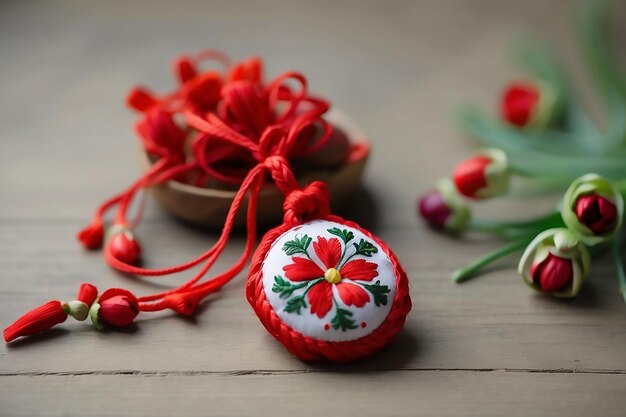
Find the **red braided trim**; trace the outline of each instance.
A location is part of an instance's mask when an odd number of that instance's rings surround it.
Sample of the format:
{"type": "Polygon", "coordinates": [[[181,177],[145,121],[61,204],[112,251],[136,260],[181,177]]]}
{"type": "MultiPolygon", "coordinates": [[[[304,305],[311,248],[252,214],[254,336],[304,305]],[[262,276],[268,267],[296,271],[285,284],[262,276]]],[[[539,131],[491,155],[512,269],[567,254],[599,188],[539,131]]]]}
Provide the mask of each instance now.
{"type": "Polygon", "coordinates": [[[386,319],[378,328],[368,335],[355,340],[342,342],[324,341],[305,336],[285,324],[277,315],[266,297],[262,280],[262,266],[266,256],[275,241],[284,233],[294,226],[289,224],[284,224],[268,232],[261,241],[252,259],[250,272],[246,287],[246,294],[248,301],[269,333],[286,347],[289,352],[306,361],[326,359],[337,362],[345,362],[372,355],[394,340],[404,325],[406,317],[412,307],[409,291],[408,279],[406,273],[393,253],[384,242],[355,223],[333,215],[328,215],[325,219],[359,230],[378,244],[389,258],[396,276],[396,291],[391,310],[386,319]]]}

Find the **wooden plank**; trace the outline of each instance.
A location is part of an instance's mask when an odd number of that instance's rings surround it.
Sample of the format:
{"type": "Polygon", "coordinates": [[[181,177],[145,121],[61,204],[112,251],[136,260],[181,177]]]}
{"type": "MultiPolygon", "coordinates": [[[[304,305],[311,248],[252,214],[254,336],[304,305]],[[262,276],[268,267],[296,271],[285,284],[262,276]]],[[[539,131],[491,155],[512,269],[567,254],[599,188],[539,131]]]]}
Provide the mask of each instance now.
{"type": "MultiPolygon", "coordinates": [[[[469,147],[449,119],[458,104],[473,100],[490,110],[502,84],[516,75],[505,59],[510,39],[520,32],[537,32],[555,46],[575,70],[577,82],[581,74],[569,21],[571,1],[496,1],[348,2],[325,0],[314,2],[138,2],[126,3],[33,2],[23,1],[0,4],[0,187],[0,326],[8,323],[25,310],[53,297],[72,298],[80,281],[92,281],[102,288],[121,285],[141,294],[160,289],[160,285],[117,275],[108,268],[97,253],[84,253],[75,245],[74,234],[101,200],[130,182],[137,174],[131,126],[135,117],[122,106],[127,89],[140,80],[162,91],[172,87],[168,61],[178,53],[208,46],[222,48],[238,59],[257,52],[267,60],[270,76],[293,67],[309,75],[312,91],[328,97],[359,121],[372,140],[374,150],[363,190],[346,213],[379,233],[395,250],[411,277],[414,309],[400,338],[380,355],[351,365],[305,364],[290,356],[264,330],[244,300],[242,275],[204,305],[194,320],[166,314],[141,317],[136,328],[123,332],[95,332],[88,324],[69,321],[46,335],[0,348],[0,415],[260,415],[314,415],[537,416],[623,416],[626,366],[626,312],[608,259],[597,259],[589,285],[574,303],[561,302],[530,293],[515,274],[513,258],[484,278],[457,287],[448,281],[449,272],[498,244],[473,237],[456,242],[428,231],[415,219],[414,199],[440,176],[447,175],[469,147]]],[[[151,205],[140,232],[149,266],[181,262],[209,247],[216,236],[176,224],[151,205]]],[[[529,216],[552,207],[555,199],[540,199],[522,205],[517,200],[489,203],[475,208],[479,216],[529,216]]],[[[242,239],[239,235],[215,267],[224,269],[240,252],[242,239]]],[[[177,281],[169,277],[160,282],[170,285],[177,281]]]]}
{"type": "Polygon", "coordinates": [[[0,411],[5,417],[66,416],[146,416],[258,416],[261,410],[277,417],[334,415],[362,417],[388,415],[400,416],[457,417],[470,416],[497,417],[506,416],[517,417],[588,416],[621,417],[626,406],[626,375],[560,374],[493,372],[446,372],[434,371],[414,372],[393,371],[382,373],[292,373],[267,375],[262,372],[251,374],[207,374],[185,375],[175,374],[107,375],[35,375],[0,378],[0,385],[3,395],[0,411]]]}
{"type": "MultiPolygon", "coordinates": [[[[609,263],[597,262],[588,286],[573,304],[534,294],[522,283],[513,268],[514,258],[504,268],[464,285],[455,285],[447,279],[452,269],[489,249],[494,244],[489,242],[457,243],[452,258],[449,239],[435,236],[426,231],[386,227],[381,236],[393,243],[411,278],[414,309],[398,342],[373,359],[349,365],[348,369],[508,369],[625,370],[626,312],[609,263]]],[[[1,347],[0,368],[4,372],[32,371],[36,372],[141,370],[228,371],[261,369],[282,370],[314,369],[317,365],[305,365],[289,355],[268,336],[245,301],[242,275],[209,301],[193,321],[171,316],[153,321],[153,315],[143,315],[134,333],[98,333],[87,324],[70,320],[49,336],[1,347]]],[[[141,295],[159,290],[155,285],[120,276],[108,268],[98,254],[82,252],[69,236],[78,226],[73,224],[5,226],[0,231],[0,264],[5,265],[0,283],[0,317],[7,323],[18,313],[54,297],[72,298],[81,280],[91,280],[101,287],[125,286],[141,295]]],[[[210,240],[206,235],[167,222],[142,226],[140,235],[147,243],[148,264],[164,266],[168,261],[182,261],[208,247],[210,240]]],[[[217,265],[219,271],[236,257],[241,246],[241,238],[236,238],[235,245],[217,265]]],[[[170,278],[163,282],[176,282],[170,278]]]]}

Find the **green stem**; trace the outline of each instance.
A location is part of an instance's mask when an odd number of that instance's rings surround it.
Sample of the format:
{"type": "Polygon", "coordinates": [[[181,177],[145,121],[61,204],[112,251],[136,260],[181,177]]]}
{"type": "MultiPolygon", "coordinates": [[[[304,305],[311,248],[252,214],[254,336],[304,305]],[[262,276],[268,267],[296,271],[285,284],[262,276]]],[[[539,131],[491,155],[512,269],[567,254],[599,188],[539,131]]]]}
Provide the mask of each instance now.
{"type": "Polygon", "coordinates": [[[510,254],[525,248],[535,236],[530,237],[526,236],[501,247],[489,253],[485,256],[471,263],[465,267],[459,269],[453,273],[452,278],[457,284],[463,282],[474,276],[474,274],[484,267],[510,254]]]}
{"type": "Polygon", "coordinates": [[[618,279],[619,285],[619,289],[623,297],[626,303],[626,274],[624,270],[624,265],[620,255],[620,244],[619,237],[616,237],[612,243],[612,254],[614,261],[618,279]]]}
{"type": "Polygon", "coordinates": [[[538,218],[522,221],[514,221],[496,222],[474,219],[469,222],[468,229],[479,232],[495,234],[505,237],[512,237],[529,234],[533,232],[539,232],[550,228],[562,226],[562,222],[560,214],[557,210],[538,218]]]}
{"type": "Polygon", "coordinates": [[[342,260],[338,265],[336,269],[339,270],[351,259],[356,255],[356,251],[353,253],[344,260],[342,258],[342,260]]]}

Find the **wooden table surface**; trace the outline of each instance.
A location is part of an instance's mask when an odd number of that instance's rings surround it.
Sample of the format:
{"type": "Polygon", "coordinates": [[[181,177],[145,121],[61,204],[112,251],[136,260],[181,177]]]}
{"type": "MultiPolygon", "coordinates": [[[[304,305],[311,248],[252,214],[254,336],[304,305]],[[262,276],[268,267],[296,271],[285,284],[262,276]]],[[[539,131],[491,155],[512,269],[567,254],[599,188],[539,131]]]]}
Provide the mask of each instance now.
{"type": "MultiPolygon", "coordinates": [[[[266,333],[244,299],[244,273],[204,305],[194,320],[167,314],[139,318],[136,329],[126,332],[95,332],[89,324],[69,321],[52,332],[0,348],[0,416],[150,415],[283,416],[335,415],[512,416],[622,416],[626,415],[626,313],[608,257],[595,261],[590,281],[576,303],[560,302],[529,292],[514,271],[515,258],[505,261],[483,278],[456,286],[448,278],[452,270],[496,246],[498,241],[474,237],[458,241],[431,232],[415,218],[415,198],[451,168],[474,145],[453,126],[452,115],[459,104],[471,101],[492,107],[504,82],[521,74],[507,63],[507,49],[518,34],[533,32],[548,40],[581,75],[572,27],[573,1],[379,1],[251,2],[83,2],[3,2],[0,11],[0,324],[4,327],[24,311],[52,298],[71,298],[82,280],[96,283],[102,288],[122,285],[141,295],[177,281],[168,278],[155,283],[121,276],[107,267],[99,254],[82,252],[73,237],[99,202],[128,184],[138,174],[131,126],[135,117],[123,107],[124,95],[138,80],[162,90],[171,87],[170,59],[181,52],[216,46],[238,59],[256,53],[265,58],[270,76],[292,68],[307,73],[312,90],[349,112],[369,135],[374,149],[363,187],[345,214],[371,228],[391,245],[409,273],[414,307],[397,341],[375,357],[349,365],[305,364],[290,355],[266,333]]],[[[140,232],[149,266],[162,266],[185,260],[209,247],[217,236],[185,227],[165,215],[151,202],[140,232]]],[[[515,200],[478,207],[478,214],[520,216],[546,209],[554,200],[544,199],[531,203],[515,200]]],[[[224,268],[243,248],[239,236],[216,267],[224,268]]]]}

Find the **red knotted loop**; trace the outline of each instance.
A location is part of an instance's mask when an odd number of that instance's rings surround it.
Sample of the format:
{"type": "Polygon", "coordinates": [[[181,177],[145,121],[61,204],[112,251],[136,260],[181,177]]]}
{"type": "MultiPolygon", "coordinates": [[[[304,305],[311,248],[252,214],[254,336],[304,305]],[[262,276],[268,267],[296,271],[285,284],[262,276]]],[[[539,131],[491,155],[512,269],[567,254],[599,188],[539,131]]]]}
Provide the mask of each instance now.
{"type": "Polygon", "coordinates": [[[314,181],[308,185],[303,189],[298,189],[294,190],[287,195],[283,203],[284,217],[285,224],[294,224],[318,218],[324,218],[330,214],[330,203],[329,205],[330,194],[327,185],[321,181],[314,181]]]}

